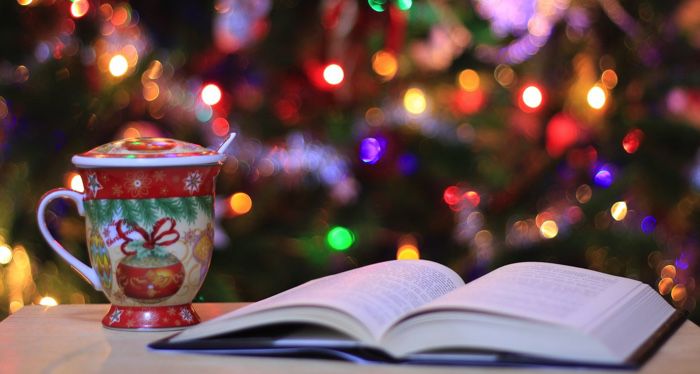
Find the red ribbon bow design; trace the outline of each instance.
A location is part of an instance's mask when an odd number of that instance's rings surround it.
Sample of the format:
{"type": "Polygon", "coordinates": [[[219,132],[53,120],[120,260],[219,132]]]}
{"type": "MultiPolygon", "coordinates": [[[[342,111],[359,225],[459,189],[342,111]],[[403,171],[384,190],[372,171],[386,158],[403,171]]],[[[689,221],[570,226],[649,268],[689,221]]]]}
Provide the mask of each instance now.
{"type": "Polygon", "coordinates": [[[175,229],[176,221],[172,218],[166,217],[158,220],[154,224],[150,234],[145,229],[134,223],[128,222],[122,219],[116,222],[116,230],[119,237],[124,240],[121,246],[121,251],[127,256],[135,254],[137,251],[127,251],[127,245],[134,240],[127,236],[128,230],[125,232],[125,225],[129,225],[132,229],[143,237],[144,241],[143,247],[152,251],[157,246],[166,246],[174,243],[178,241],[180,237],[179,233],[175,229]],[[167,223],[170,227],[163,228],[167,223]]]}

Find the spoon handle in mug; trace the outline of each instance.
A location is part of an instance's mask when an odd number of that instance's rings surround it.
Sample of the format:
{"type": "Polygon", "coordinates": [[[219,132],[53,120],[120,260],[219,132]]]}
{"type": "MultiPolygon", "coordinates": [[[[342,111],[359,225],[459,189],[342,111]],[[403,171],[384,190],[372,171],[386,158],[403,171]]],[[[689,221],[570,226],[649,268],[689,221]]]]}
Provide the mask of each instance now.
{"type": "Polygon", "coordinates": [[[84,217],[83,194],[70,189],[58,188],[48,192],[41,197],[39,205],[37,209],[37,220],[41,233],[47,242],[56,253],[69,263],[71,267],[92,285],[96,290],[101,291],[102,289],[98,274],[90,267],[75,257],[62,246],[53,236],[48,229],[45,219],[45,211],[49,203],[56,198],[67,198],[75,202],[78,209],[78,213],[84,217]]]}

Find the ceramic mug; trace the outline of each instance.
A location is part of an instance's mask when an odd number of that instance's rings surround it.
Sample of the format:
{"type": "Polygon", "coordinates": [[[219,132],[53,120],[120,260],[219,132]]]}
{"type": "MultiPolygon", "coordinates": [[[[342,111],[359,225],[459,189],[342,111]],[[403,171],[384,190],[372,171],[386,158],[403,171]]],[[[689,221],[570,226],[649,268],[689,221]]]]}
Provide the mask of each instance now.
{"type": "Polygon", "coordinates": [[[77,167],[84,186],[84,192],[60,188],[48,192],[41,198],[37,211],[38,223],[42,234],[50,246],[96,289],[104,292],[112,305],[101,322],[105,327],[123,329],[176,329],[199,323],[199,318],[190,304],[203,283],[210,264],[213,246],[214,189],[216,177],[225,158],[223,151],[233,139],[233,133],[216,152],[194,144],[163,138],[135,138],[121,140],[106,144],[72,158],[73,164],[77,167]],[[45,219],[45,211],[49,203],[56,198],[68,198],[76,204],[80,214],[85,216],[87,244],[91,266],[86,265],[71,254],[55,239],[48,229],[45,219]]]}

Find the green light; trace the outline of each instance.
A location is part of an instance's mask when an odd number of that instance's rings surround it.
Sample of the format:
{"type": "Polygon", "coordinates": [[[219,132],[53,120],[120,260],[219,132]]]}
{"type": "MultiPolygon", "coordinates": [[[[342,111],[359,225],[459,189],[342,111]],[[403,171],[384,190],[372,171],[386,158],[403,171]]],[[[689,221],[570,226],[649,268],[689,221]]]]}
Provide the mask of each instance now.
{"type": "Polygon", "coordinates": [[[412,0],[397,0],[397,7],[401,10],[406,11],[404,10],[409,10],[412,6],[413,2],[412,0]]]}
{"type": "Polygon", "coordinates": [[[385,9],[385,5],[387,0],[368,0],[368,4],[370,8],[377,12],[383,12],[385,9]]]}
{"type": "Polygon", "coordinates": [[[335,250],[342,251],[348,249],[353,243],[355,239],[354,234],[348,229],[340,226],[336,226],[329,231],[327,235],[326,240],[328,244],[331,248],[335,250]]]}

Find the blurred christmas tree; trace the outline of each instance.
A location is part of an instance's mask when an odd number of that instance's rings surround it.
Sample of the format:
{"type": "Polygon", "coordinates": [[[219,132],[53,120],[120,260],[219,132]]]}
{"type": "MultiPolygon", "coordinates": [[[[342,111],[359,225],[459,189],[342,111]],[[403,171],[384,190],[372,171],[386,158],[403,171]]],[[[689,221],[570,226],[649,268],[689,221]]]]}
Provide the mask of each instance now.
{"type": "MultiPolygon", "coordinates": [[[[54,255],[38,233],[34,213],[40,194],[58,185],[81,189],[69,157],[116,138],[139,136],[167,136],[216,147],[230,130],[240,133],[219,180],[217,251],[199,301],[256,300],[318,276],[390,258],[424,258],[450,265],[468,280],[504,263],[527,260],[560,262],[639,279],[653,285],[675,305],[696,312],[700,210],[700,74],[694,65],[700,56],[700,1],[641,2],[548,0],[454,1],[368,0],[277,1],[259,0],[104,2],[89,0],[21,0],[0,2],[0,209],[0,317],[29,303],[72,303],[105,301],[54,255]]],[[[86,261],[83,222],[69,203],[52,205],[51,228],[74,253],[86,261]]]]}

